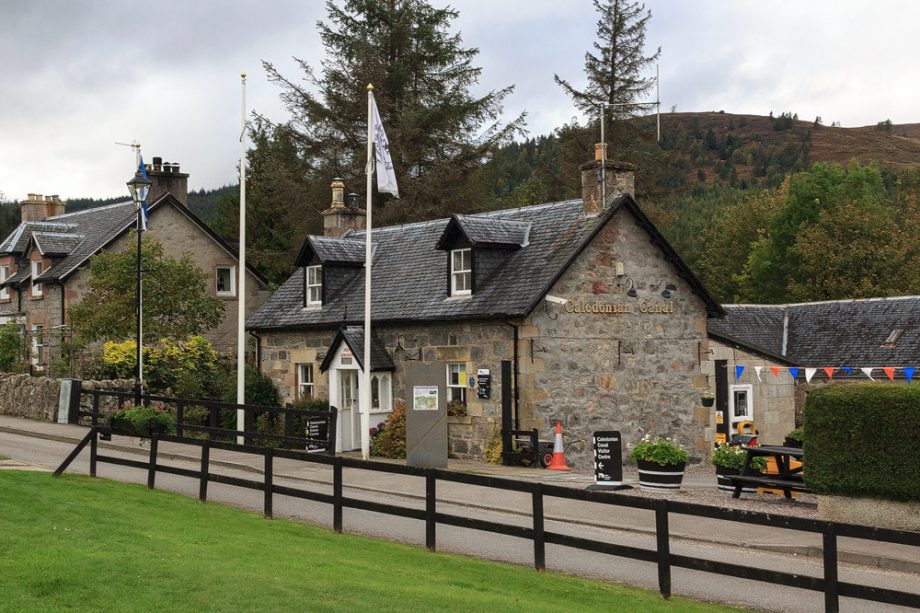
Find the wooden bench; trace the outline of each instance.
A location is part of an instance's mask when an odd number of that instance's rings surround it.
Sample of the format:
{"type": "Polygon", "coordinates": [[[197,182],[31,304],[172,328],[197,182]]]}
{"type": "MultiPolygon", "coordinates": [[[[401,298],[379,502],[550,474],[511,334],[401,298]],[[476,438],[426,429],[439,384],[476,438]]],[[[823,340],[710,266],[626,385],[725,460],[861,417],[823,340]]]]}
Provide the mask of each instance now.
{"type": "Polygon", "coordinates": [[[791,498],[791,491],[810,492],[802,479],[783,479],[764,476],[729,476],[728,478],[733,486],[737,489],[746,485],[751,486],[775,489],[781,489],[787,498],[791,498]]]}

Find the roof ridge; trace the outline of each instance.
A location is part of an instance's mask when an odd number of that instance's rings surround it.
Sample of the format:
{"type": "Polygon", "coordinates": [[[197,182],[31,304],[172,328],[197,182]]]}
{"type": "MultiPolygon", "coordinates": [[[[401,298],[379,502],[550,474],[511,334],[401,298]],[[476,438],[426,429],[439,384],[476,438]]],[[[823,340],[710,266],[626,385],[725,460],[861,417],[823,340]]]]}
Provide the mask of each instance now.
{"type": "Polygon", "coordinates": [[[129,200],[125,201],[97,207],[95,207],[69,213],[65,213],[56,216],[45,218],[48,220],[58,219],[75,216],[97,211],[105,210],[117,207],[121,207],[127,205],[134,205],[133,201],[129,200]]]}
{"type": "Polygon", "coordinates": [[[852,298],[806,302],[771,304],[743,304],[739,303],[729,304],[722,304],[723,308],[773,308],[782,309],[792,307],[798,307],[814,305],[852,303],[882,302],[900,300],[920,300],[920,295],[904,295],[902,296],[874,297],[866,298],[852,298]]]}

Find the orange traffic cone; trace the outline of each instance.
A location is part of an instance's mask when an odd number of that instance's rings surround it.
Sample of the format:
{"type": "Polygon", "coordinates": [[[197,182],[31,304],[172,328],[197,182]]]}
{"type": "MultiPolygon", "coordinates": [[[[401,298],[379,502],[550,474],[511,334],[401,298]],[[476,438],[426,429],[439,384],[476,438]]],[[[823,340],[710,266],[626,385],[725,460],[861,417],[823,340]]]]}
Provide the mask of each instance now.
{"type": "Polygon", "coordinates": [[[567,466],[564,451],[561,424],[557,419],[555,431],[555,437],[553,455],[553,459],[547,468],[552,470],[565,471],[570,471],[571,469],[567,466]]]}

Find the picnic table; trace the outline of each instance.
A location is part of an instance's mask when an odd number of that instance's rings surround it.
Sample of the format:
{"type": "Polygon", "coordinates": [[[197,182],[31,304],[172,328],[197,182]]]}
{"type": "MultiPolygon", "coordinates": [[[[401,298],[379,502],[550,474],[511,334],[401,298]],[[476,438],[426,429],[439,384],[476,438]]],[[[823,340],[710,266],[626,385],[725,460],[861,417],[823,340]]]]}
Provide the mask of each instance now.
{"type": "Polygon", "coordinates": [[[786,498],[792,498],[792,491],[809,492],[802,475],[802,466],[791,467],[791,459],[801,460],[804,451],[800,448],[779,446],[748,446],[742,445],[741,449],[746,451],[745,462],[740,475],[729,477],[734,489],[733,498],[739,498],[744,486],[748,485],[782,490],[786,498]],[[752,461],[755,457],[774,457],[778,470],[778,474],[774,475],[755,474],[751,467],[752,461]]]}

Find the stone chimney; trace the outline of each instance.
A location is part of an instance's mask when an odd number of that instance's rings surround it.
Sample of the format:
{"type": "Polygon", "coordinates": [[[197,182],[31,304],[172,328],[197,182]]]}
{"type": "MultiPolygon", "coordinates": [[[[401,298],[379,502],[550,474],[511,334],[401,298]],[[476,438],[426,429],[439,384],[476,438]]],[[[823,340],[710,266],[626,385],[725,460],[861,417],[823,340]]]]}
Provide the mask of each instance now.
{"type": "Polygon", "coordinates": [[[40,194],[29,193],[26,200],[21,202],[21,222],[36,221],[41,221],[47,218],[63,214],[65,211],[65,202],[57,195],[44,196],[40,194]]]}
{"type": "Polygon", "coordinates": [[[171,194],[184,206],[188,207],[188,174],[180,172],[180,165],[176,163],[163,162],[161,157],[154,157],[151,164],[145,164],[146,173],[152,184],[148,193],[147,201],[150,205],[167,193],[171,194]]]}
{"type": "Polygon", "coordinates": [[[357,194],[349,194],[348,206],[345,205],[344,190],[345,186],[342,178],[334,178],[331,184],[332,194],[332,202],[330,208],[322,211],[325,236],[340,237],[350,230],[364,230],[366,226],[366,211],[357,207],[357,194]]]}
{"type": "Polygon", "coordinates": [[[635,195],[635,173],[637,166],[624,162],[613,162],[606,159],[606,143],[597,143],[595,147],[595,159],[580,166],[584,209],[586,215],[593,216],[598,214],[605,209],[611,200],[623,194],[635,195]],[[601,201],[605,190],[607,203],[601,201]],[[606,183],[606,190],[603,189],[603,183],[606,183]]]}

